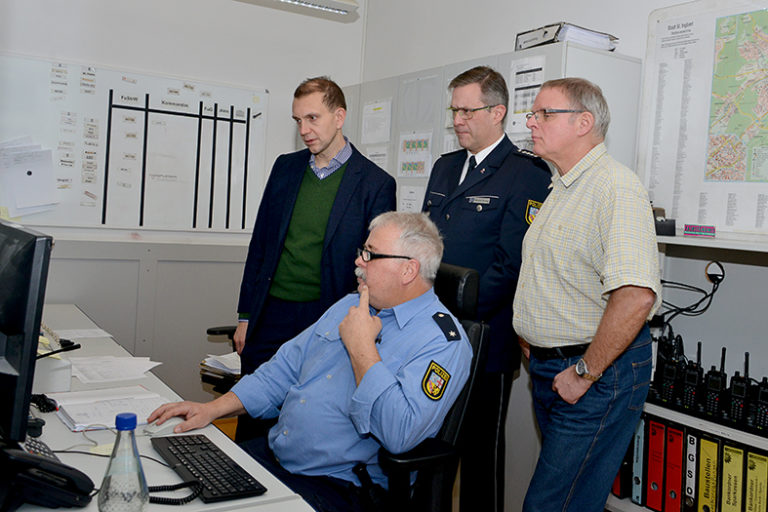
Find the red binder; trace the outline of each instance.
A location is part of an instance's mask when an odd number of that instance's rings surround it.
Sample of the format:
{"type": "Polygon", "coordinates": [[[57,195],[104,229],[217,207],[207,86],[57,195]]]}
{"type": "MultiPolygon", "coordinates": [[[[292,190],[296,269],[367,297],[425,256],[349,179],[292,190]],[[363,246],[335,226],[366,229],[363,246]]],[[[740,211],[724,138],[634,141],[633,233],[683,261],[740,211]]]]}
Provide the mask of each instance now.
{"type": "Polygon", "coordinates": [[[664,512],[682,512],[683,481],[683,472],[684,450],[685,446],[682,428],[668,424],[666,435],[665,493],[664,496],[664,512]]]}
{"type": "Polygon", "coordinates": [[[646,501],[645,506],[658,512],[662,512],[664,499],[663,485],[664,481],[665,449],[666,441],[665,430],[665,425],[656,419],[649,419],[648,442],[648,453],[646,479],[646,501]]]}

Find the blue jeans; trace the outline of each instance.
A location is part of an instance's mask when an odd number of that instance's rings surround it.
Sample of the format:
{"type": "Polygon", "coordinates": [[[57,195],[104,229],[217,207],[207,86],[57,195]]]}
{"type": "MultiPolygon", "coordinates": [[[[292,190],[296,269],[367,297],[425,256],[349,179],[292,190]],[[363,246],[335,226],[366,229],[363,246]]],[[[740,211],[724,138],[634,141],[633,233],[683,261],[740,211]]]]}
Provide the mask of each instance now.
{"type": "Polygon", "coordinates": [[[610,489],[630,442],[635,427],[639,420],[648,391],[652,364],[651,336],[646,324],[627,349],[608,367],[599,381],[593,384],[575,405],[567,404],[552,388],[552,381],[557,374],[577,362],[579,358],[539,360],[531,356],[529,368],[532,380],[534,408],[542,437],[542,449],[522,507],[524,512],[566,511],[583,512],[603,512],[610,489]]]}

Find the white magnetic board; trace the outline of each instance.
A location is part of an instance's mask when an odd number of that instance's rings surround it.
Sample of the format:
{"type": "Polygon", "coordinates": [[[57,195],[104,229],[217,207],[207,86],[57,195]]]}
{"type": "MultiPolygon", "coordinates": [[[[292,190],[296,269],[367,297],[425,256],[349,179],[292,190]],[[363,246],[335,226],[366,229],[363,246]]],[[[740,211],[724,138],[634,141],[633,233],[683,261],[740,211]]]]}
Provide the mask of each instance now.
{"type": "MultiPolygon", "coordinates": [[[[268,93],[265,89],[244,88],[61,62],[0,54],[0,141],[26,136],[52,152],[56,199],[54,208],[20,217],[22,222],[35,225],[197,231],[238,232],[250,229],[255,218],[266,173],[264,163],[268,93]]],[[[0,185],[6,189],[0,200],[13,201],[12,187],[20,185],[4,180],[0,168],[0,185]]]]}

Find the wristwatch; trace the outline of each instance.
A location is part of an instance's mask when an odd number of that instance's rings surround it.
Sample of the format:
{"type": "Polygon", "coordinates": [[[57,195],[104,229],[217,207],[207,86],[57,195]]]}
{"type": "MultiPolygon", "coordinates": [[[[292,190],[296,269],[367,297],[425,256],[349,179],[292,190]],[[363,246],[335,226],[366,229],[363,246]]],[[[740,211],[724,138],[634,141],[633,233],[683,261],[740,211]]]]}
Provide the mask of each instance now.
{"type": "Polygon", "coordinates": [[[575,371],[577,375],[593,382],[597,381],[602,377],[602,373],[597,375],[590,374],[585,360],[581,357],[575,365],[575,371]]]}

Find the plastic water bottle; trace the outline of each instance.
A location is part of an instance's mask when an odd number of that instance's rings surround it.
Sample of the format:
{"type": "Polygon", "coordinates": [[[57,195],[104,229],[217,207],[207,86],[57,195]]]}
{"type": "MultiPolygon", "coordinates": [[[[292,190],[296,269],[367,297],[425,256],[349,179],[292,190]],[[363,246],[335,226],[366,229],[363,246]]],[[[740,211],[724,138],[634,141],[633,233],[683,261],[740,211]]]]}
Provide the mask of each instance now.
{"type": "Polygon", "coordinates": [[[121,413],[116,416],[116,427],[118,432],[111,456],[98,496],[98,511],[103,512],[139,512],[145,510],[148,504],[149,496],[147,485],[136,445],[135,432],[137,421],[135,413],[121,413]]]}

